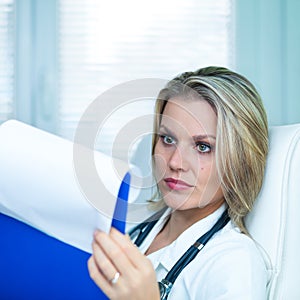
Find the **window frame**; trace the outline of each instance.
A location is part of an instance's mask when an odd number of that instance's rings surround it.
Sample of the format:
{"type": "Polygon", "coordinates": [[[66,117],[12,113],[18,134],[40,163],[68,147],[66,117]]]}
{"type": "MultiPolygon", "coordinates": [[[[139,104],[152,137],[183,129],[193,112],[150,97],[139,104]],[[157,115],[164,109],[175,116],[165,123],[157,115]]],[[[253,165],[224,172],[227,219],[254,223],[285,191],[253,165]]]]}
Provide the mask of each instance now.
{"type": "Polygon", "coordinates": [[[15,118],[19,120],[50,132],[56,133],[58,125],[57,112],[58,108],[57,71],[58,62],[57,57],[57,42],[56,38],[57,20],[57,0],[46,1],[32,0],[16,0],[15,5],[15,22],[16,26],[15,43],[16,47],[15,74],[15,99],[14,104],[15,118]]]}

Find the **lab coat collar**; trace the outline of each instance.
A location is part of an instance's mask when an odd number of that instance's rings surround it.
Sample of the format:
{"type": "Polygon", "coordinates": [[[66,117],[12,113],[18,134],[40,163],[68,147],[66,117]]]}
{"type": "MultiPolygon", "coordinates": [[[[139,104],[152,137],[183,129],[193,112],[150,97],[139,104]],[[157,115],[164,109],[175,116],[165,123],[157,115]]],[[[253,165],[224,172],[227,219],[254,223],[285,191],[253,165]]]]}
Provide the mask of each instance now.
{"type": "MultiPolygon", "coordinates": [[[[161,249],[161,254],[156,264],[161,264],[163,268],[165,268],[168,273],[174,265],[180,258],[197,239],[211,229],[211,227],[215,224],[226,208],[226,204],[224,204],[214,212],[205,218],[200,220],[194,224],[185,231],[172,243],[164,249],[161,249]]],[[[158,266],[154,266],[155,268],[158,266]]]]}

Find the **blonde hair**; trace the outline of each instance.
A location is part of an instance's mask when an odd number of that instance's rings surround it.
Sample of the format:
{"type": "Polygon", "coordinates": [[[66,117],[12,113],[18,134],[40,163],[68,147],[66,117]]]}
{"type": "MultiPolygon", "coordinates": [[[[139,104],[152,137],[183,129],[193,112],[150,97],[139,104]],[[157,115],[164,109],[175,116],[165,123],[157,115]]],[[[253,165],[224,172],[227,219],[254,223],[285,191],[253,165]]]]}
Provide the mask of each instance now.
{"type": "MultiPolygon", "coordinates": [[[[196,92],[200,99],[208,102],[217,114],[216,159],[217,168],[225,200],[228,205],[229,214],[233,222],[240,228],[242,232],[247,233],[244,223],[244,218],[253,207],[254,202],[257,197],[262,185],[268,148],[268,132],[267,117],[260,96],[253,85],[243,76],[225,68],[217,67],[206,67],[193,72],[186,72],[173,79],[160,92],[157,99],[155,108],[156,118],[154,122],[154,133],[157,132],[165,106],[168,100],[177,96],[183,96],[183,99],[196,92]]],[[[153,134],[152,155],[157,141],[157,135],[153,134]]]]}

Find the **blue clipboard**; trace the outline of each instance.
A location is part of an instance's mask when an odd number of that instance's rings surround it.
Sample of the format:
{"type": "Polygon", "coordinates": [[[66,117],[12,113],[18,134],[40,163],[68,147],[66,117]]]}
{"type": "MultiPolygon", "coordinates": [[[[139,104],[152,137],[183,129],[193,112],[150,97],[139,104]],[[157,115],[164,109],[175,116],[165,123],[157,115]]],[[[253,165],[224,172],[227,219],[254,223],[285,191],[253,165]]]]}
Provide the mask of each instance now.
{"type": "MultiPolygon", "coordinates": [[[[17,220],[0,213],[0,299],[10,299],[21,300],[26,299],[37,300],[42,299],[46,300],[85,299],[101,299],[109,300],[106,296],[95,284],[90,278],[86,264],[90,254],[58,240],[45,234],[40,231],[17,220]]],[[[125,233],[128,198],[131,178],[128,172],[124,177],[120,186],[112,222],[111,225],[123,233],[125,233]]]]}
{"type": "Polygon", "coordinates": [[[127,210],[128,204],[128,200],[130,185],[131,176],[129,172],[127,172],[124,177],[122,181],[120,186],[116,203],[114,212],[111,226],[115,228],[121,232],[121,233],[125,234],[126,224],[127,210]]]}

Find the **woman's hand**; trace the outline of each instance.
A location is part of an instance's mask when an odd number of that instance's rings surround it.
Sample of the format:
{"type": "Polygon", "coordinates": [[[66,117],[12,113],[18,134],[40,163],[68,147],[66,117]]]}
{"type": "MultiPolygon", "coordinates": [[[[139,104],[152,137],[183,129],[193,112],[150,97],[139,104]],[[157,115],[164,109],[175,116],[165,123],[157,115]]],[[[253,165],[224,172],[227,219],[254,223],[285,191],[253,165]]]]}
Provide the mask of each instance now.
{"type": "Polygon", "coordinates": [[[156,275],[151,262],[147,257],[140,253],[139,249],[131,242],[129,238],[113,228],[112,228],[109,234],[97,230],[94,235],[94,240],[92,245],[93,249],[93,253],[88,262],[88,267],[90,275],[93,280],[110,299],[152,299],[150,300],[160,299],[158,285],[156,279],[156,275]]]}

